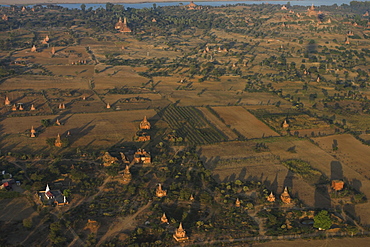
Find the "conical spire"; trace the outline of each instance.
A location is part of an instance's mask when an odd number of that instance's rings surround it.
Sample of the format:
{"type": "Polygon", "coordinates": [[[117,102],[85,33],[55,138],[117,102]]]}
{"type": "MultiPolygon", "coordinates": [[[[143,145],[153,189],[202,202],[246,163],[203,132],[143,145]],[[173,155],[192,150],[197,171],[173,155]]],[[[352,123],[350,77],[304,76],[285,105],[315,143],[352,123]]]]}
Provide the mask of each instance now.
{"type": "Polygon", "coordinates": [[[184,231],[182,224],[182,222],[180,222],[179,226],[178,231],[184,231]]]}
{"type": "Polygon", "coordinates": [[[126,25],[127,25],[127,18],[125,16],[124,19],[123,24],[126,25]]]}
{"type": "Polygon", "coordinates": [[[106,108],[108,109],[112,108],[111,107],[109,103],[107,103],[106,108]]]}
{"type": "Polygon", "coordinates": [[[11,105],[11,103],[7,95],[4,102],[5,105],[11,105]]]}
{"type": "Polygon", "coordinates": [[[47,184],[45,191],[46,192],[50,191],[49,185],[47,184]]]}
{"type": "Polygon", "coordinates": [[[30,132],[34,134],[36,133],[36,131],[32,125],[30,132]]]}
{"type": "Polygon", "coordinates": [[[35,104],[32,104],[30,110],[32,111],[36,110],[35,106],[33,105],[35,104]]]}

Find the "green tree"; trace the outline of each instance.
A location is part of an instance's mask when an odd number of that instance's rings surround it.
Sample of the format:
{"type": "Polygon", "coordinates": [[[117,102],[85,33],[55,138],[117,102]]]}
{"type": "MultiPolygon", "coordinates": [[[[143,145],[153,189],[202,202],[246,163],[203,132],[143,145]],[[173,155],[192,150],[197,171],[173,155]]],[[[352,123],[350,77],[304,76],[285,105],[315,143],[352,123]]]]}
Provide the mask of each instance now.
{"type": "Polygon", "coordinates": [[[328,211],[324,210],[321,210],[314,218],[314,227],[319,229],[320,230],[326,230],[330,228],[332,224],[332,222],[329,215],[328,211]]]}
{"type": "Polygon", "coordinates": [[[85,12],[86,8],[86,5],[85,4],[81,4],[80,9],[81,7],[81,10],[85,12]]]}

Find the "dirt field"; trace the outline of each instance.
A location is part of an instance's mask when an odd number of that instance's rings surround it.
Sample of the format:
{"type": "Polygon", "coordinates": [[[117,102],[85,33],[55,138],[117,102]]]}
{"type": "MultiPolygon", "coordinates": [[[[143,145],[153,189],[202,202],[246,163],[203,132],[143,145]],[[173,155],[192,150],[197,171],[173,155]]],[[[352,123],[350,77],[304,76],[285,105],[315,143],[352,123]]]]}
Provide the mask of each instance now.
{"type": "Polygon", "coordinates": [[[228,107],[212,107],[220,116],[224,120],[226,125],[230,125],[232,129],[236,128],[235,129],[244,136],[249,139],[266,137],[273,136],[280,136],[255,117],[244,108],[240,106],[230,106],[228,107]]]}
{"type": "MultiPolygon", "coordinates": [[[[214,145],[202,146],[200,149],[201,154],[207,168],[211,170],[214,177],[217,181],[222,182],[235,181],[236,179],[254,181],[262,181],[266,186],[270,190],[275,194],[279,195],[283,190],[285,186],[287,186],[293,198],[298,198],[309,206],[323,207],[330,206],[330,202],[327,195],[324,195],[299,177],[290,172],[285,166],[280,163],[278,151],[277,154],[268,151],[260,153],[256,153],[253,149],[255,142],[249,141],[247,142],[231,142],[214,145]]],[[[291,141],[281,137],[281,141],[276,142],[277,147],[282,143],[291,141]]],[[[266,144],[270,147],[271,143],[266,144]]]]}
{"type": "Polygon", "coordinates": [[[208,121],[210,121],[216,128],[220,130],[227,136],[229,140],[234,140],[238,138],[238,136],[228,127],[220,120],[207,109],[208,108],[203,107],[199,107],[196,109],[199,109],[201,111],[208,121]]]}
{"type": "MultiPolygon", "coordinates": [[[[365,194],[367,198],[370,198],[369,164],[367,163],[370,153],[370,147],[363,144],[352,136],[348,134],[342,134],[344,135],[339,135],[324,137],[314,138],[314,140],[322,149],[336,157],[339,162],[344,177],[351,185],[351,186],[365,194]],[[333,151],[332,145],[336,142],[339,150],[333,151]]],[[[369,202],[365,204],[359,204],[353,209],[352,214],[359,219],[361,223],[369,225],[370,221],[369,212],[370,204],[369,202]]]]}
{"type": "Polygon", "coordinates": [[[14,150],[32,151],[36,150],[41,151],[47,147],[46,142],[46,138],[55,138],[58,133],[64,138],[69,130],[71,134],[69,138],[71,148],[81,147],[88,148],[91,146],[106,148],[123,141],[131,141],[137,130],[140,122],[145,115],[154,125],[156,112],[152,110],[124,111],[115,111],[107,109],[107,112],[98,113],[74,114],[69,114],[42,116],[31,116],[26,118],[14,117],[2,120],[2,127],[1,131],[3,135],[1,142],[5,150],[11,149],[14,150]],[[60,126],[53,126],[46,128],[42,127],[41,122],[42,119],[50,119],[53,124],[58,118],[62,125],[60,126]],[[32,125],[38,132],[36,138],[29,138],[29,132],[32,125]]]}
{"type": "MultiPolygon", "coordinates": [[[[368,246],[370,239],[369,237],[365,237],[363,238],[345,238],[331,239],[331,238],[323,240],[306,240],[284,241],[273,241],[265,243],[253,243],[252,246],[255,247],[293,247],[297,246],[306,247],[344,247],[353,246],[364,247],[368,246]]],[[[239,245],[242,246],[246,246],[244,245],[239,245]]]]}

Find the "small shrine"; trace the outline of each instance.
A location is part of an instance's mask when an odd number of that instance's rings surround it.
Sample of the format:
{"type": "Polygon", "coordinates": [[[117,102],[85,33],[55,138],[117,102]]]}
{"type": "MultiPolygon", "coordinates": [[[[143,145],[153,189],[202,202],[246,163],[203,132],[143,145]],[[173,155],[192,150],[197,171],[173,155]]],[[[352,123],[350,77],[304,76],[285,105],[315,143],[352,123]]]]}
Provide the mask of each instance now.
{"type": "Polygon", "coordinates": [[[106,109],[110,109],[111,107],[109,103],[106,104],[106,109]]]}
{"type": "Polygon", "coordinates": [[[123,177],[122,182],[123,184],[127,184],[130,183],[130,182],[132,178],[132,176],[130,172],[129,167],[127,164],[126,167],[123,173],[123,177]]]}
{"type": "Polygon", "coordinates": [[[120,152],[121,159],[122,163],[127,164],[129,164],[130,163],[127,158],[123,152],[120,152]]]}
{"type": "Polygon", "coordinates": [[[134,162],[137,163],[142,163],[144,164],[151,163],[151,158],[150,154],[143,149],[139,149],[135,152],[134,157],[134,162]]]}
{"type": "Polygon", "coordinates": [[[165,213],[163,213],[162,217],[160,219],[162,223],[166,223],[169,224],[168,219],[169,218],[167,218],[165,213]]]}
{"type": "Polygon", "coordinates": [[[125,33],[129,33],[133,31],[128,27],[127,21],[127,19],[125,16],[123,21],[122,23],[122,18],[120,17],[118,22],[115,25],[115,29],[120,32],[125,33]]]}
{"type": "Polygon", "coordinates": [[[61,124],[58,118],[55,123],[56,125],[60,126],[61,124]]]}
{"type": "Polygon", "coordinates": [[[289,188],[285,187],[283,192],[280,197],[281,201],[286,204],[288,204],[292,203],[292,200],[289,194],[288,189],[289,188]]]}
{"type": "Polygon", "coordinates": [[[25,110],[24,109],[22,104],[19,104],[19,110],[21,111],[25,110]]]}
{"type": "Polygon", "coordinates": [[[56,139],[54,143],[54,146],[57,147],[62,147],[63,144],[62,144],[60,135],[58,134],[56,139]]]}
{"type": "Polygon", "coordinates": [[[286,118],[282,124],[283,129],[284,128],[288,128],[289,126],[289,125],[286,118]]]}
{"type": "Polygon", "coordinates": [[[156,190],[156,196],[159,197],[163,197],[167,195],[167,191],[162,189],[162,186],[159,182],[157,189],[156,190]]]}
{"type": "Polygon", "coordinates": [[[13,103],[12,110],[12,111],[16,111],[17,109],[16,105],[14,104],[13,103]]]}
{"type": "Polygon", "coordinates": [[[174,239],[179,242],[188,240],[189,239],[186,235],[186,231],[184,230],[181,221],[179,226],[180,227],[178,227],[173,235],[174,239]]]}
{"type": "Polygon", "coordinates": [[[7,21],[8,21],[8,17],[5,13],[2,17],[2,20],[7,21]]]}
{"type": "Polygon", "coordinates": [[[35,106],[33,105],[35,104],[32,104],[30,110],[32,111],[36,110],[35,106]]]}
{"type": "Polygon", "coordinates": [[[189,199],[190,201],[194,201],[194,197],[193,194],[191,194],[189,199]]]}
{"type": "Polygon", "coordinates": [[[30,132],[31,134],[35,134],[36,132],[36,131],[32,125],[30,132]]]}
{"type": "Polygon", "coordinates": [[[272,190],[271,192],[267,198],[267,201],[270,202],[275,202],[276,199],[275,196],[274,197],[272,190]]]}
{"type": "Polygon", "coordinates": [[[241,202],[240,202],[239,198],[237,198],[235,204],[236,207],[240,207],[241,206],[241,202]]]}
{"type": "Polygon", "coordinates": [[[37,52],[37,49],[35,45],[33,45],[32,49],[31,47],[31,52],[37,52]]]}
{"type": "Polygon", "coordinates": [[[336,191],[339,191],[343,189],[344,187],[344,181],[340,180],[332,180],[331,184],[331,188],[336,191]]]}
{"type": "Polygon", "coordinates": [[[9,106],[11,105],[11,103],[8,97],[6,96],[4,103],[4,105],[9,106]]]}
{"type": "Polygon", "coordinates": [[[103,164],[102,162],[103,166],[109,166],[116,162],[118,162],[118,159],[115,157],[111,156],[109,152],[105,152],[105,153],[101,158],[103,162],[103,164]]]}
{"type": "Polygon", "coordinates": [[[149,121],[148,121],[146,116],[144,116],[144,118],[140,123],[140,129],[143,130],[149,130],[151,127],[151,125],[149,121]]]}
{"type": "Polygon", "coordinates": [[[65,109],[65,105],[66,104],[62,103],[58,105],[58,109],[65,109]]]}
{"type": "Polygon", "coordinates": [[[141,131],[137,131],[134,138],[134,141],[138,142],[142,142],[149,141],[151,138],[149,134],[147,132],[140,130],[141,131]]]}

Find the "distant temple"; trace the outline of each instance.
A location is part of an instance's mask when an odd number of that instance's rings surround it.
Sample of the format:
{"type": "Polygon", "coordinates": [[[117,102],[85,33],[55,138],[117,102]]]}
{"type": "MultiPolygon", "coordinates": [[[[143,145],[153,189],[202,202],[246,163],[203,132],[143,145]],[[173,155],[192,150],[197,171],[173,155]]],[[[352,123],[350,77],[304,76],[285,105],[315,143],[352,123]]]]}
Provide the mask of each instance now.
{"type": "Polygon", "coordinates": [[[189,239],[186,235],[186,231],[184,230],[181,221],[179,227],[179,229],[178,227],[173,235],[174,239],[179,242],[188,240],[189,239]]]}
{"type": "Polygon", "coordinates": [[[33,45],[31,49],[31,52],[37,52],[37,49],[35,45],[33,45]]]}
{"type": "Polygon", "coordinates": [[[240,202],[239,198],[237,198],[235,204],[236,207],[240,207],[241,206],[241,202],[240,202]]]}
{"type": "Polygon", "coordinates": [[[284,128],[288,128],[289,126],[289,125],[286,118],[282,124],[283,129],[284,128]]]}
{"type": "Polygon", "coordinates": [[[5,13],[2,17],[2,20],[7,21],[8,21],[8,17],[5,13]]]}
{"type": "Polygon", "coordinates": [[[133,31],[128,27],[127,22],[127,20],[125,16],[123,21],[122,23],[122,18],[120,17],[118,22],[115,25],[115,29],[120,32],[125,33],[129,33],[133,31]]]}
{"type": "Polygon", "coordinates": [[[111,156],[109,152],[105,152],[105,153],[101,158],[103,162],[103,164],[102,162],[103,166],[109,166],[118,161],[119,160],[115,157],[111,156]]]}
{"type": "Polygon", "coordinates": [[[187,5],[185,5],[185,9],[186,8],[189,10],[197,10],[202,9],[202,6],[197,5],[192,1],[187,5]]]}
{"type": "Polygon", "coordinates": [[[159,197],[163,197],[167,195],[167,191],[162,189],[162,187],[160,183],[159,183],[157,188],[156,191],[156,196],[159,197]]]}
{"type": "Polygon", "coordinates": [[[344,182],[341,180],[333,180],[331,183],[331,188],[336,191],[339,191],[343,189],[344,187],[344,182]]]}
{"type": "Polygon", "coordinates": [[[283,203],[288,204],[292,203],[292,200],[289,194],[287,187],[285,187],[283,193],[281,194],[280,199],[281,199],[283,203]]]}
{"type": "Polygon", "coordinates": [[[149,121],[148,121],[146,116],[144,116],[144,118],[140,123],[140,129],[144,130],[142,129],[149,130],[151,127],[151,125],[149,121]]]}
{"type": "Polygon", "coordinates": [[[168,225],[168,220],[165,213],[163,213],[163,214],[160,220],[161,220],[162,223],[167,223],[168,225]]]}
{"type": "Polygon", "coordinates": [[[58,134],[56,139],[54,143],[54,146],[58,147],[62,147],[63,144],[62,144],[60,135],[58,134]]]}
{"type": "Polygon", "coordinates": [[[268,197],[267,196],[267,201],[270,202],[275,202],[276,199],[274,195],[273,196],[273,192],[272,191],[268,197]]]}
{"type": "Polygon", "coordinates": [[[137,131],[135,137],[134,136],[134,141],[138,142],[142,142],[149,141],[151,139],[150,135],[146,132],[139,130],[141,131],[137,131]]]}
{"type": "Polygon", "coordinates": [[[151,163],[151,158],[150,154],[143,149],[139,149],[135,152],[134,157],[134,162],[137,163],[145,163],[143,164],[151,163]]]}
{"type": "Polygon", "coordinates": [[[127,164],[123,174],[123,178],[122,183],[124,184],[128,184],[131,180],[132,176],[130,172],[129,167],[127,164]]]}
{"type": "Polygon", "coordinates": [[[9,106],[11,105],[11,101],[9,99],[7,95],[4,102],[4,105],[9,106]]]}

